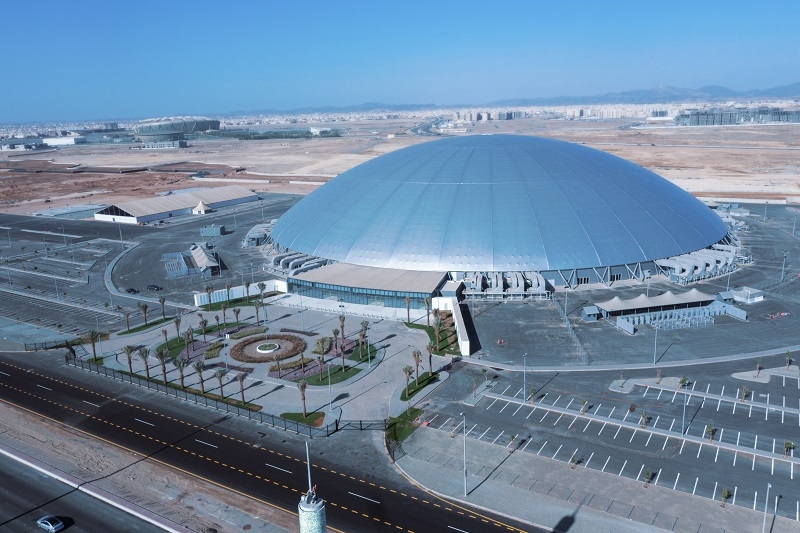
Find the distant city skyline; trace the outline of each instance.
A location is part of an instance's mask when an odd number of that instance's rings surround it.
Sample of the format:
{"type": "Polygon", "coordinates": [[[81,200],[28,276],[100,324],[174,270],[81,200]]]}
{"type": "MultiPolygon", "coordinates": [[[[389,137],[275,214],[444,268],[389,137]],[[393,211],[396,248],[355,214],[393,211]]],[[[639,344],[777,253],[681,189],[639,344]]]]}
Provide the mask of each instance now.
{"type": "Polygon", "coordinates": [[[488,4],[478,1],[377,3],[362,1],[286,3],[282,2],[233,2],[224,4],[201,1],[110,3],[93,0],[75,3],[49,2],[34,3],[16,2],[3,5],[5,55],[2,64],[5,74],[0,85],[0,123],[94,120],[192,114],[224,114],[245,111],[354,106],[367,102],[394,104],[478,105],[503,100],[595,95],[668,86],[694,89],[715,84],[740,91],[789,85],[800,81],[800,34],[763,20],[797,20],[800,4],[794,1],[752,2],[672,2],[658,10],[647,3],[624,1],[609,3],[573,1],[556,5],[513,1],[488,4]]]}

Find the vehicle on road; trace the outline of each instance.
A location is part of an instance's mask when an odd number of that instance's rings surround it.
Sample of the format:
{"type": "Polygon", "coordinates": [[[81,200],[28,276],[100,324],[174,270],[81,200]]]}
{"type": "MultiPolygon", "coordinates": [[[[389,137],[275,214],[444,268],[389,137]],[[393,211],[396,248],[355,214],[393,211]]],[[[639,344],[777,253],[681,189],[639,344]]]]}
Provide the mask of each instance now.
{"type": "Polygon", "coordinates": [[[137,289],[133,288],[128,288],[127,290],[126,288],[126,293],[131,294],[137,294],[139,291],[137,289]]]}
{"type": "Polygon", "coordinates": [[[160,286],[153,284],[147,286],[147,290],[152,291],[158,292],[158,291],[162,290],[162,286],[161,288],[160,286]]]}
{"type": "Polygon", "coordinates": [[[36,523],[38,527],[50,533],[55,533],[63,530],[65,526],[63,522],[57,517],[48,515],[38,519],[36,523]]]}

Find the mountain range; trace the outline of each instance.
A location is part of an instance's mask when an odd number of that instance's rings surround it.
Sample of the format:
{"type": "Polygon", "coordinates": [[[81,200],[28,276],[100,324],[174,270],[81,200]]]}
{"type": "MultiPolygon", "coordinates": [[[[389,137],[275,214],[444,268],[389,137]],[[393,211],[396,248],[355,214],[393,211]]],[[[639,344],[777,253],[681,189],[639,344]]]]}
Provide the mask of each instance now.
{"type": "Polygon", "coordinates": [[[708,102],[747,99],[800,99],[800,82],[772,88],[739,91],[716,85],[705,86],[695,89],[690,89],[667,86],[658,86],[651,88],[589,96],[569,96],[505,99],[479,104],[388,104],[371,102],[355,105],[339,107],[335,106],[307,107],[285,110],[240,111],[227,113],[226,115],[259,114],[346,113],[376,111],[407,111],[462,107],[507,107],[610,104],[628,104],[708,102]]]}

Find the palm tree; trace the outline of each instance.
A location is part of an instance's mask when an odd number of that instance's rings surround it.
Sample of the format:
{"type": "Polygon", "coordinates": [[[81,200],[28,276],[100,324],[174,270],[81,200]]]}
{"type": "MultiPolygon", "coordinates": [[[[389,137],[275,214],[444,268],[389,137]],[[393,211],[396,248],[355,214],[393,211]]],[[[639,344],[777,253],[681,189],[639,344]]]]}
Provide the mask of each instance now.
{"type": "Polygon", "coordinates": [[[410,377],[414,372],[414,368],[409,365],[407,365],[401,370],[403,370],[406,380],[405,393],[406,391],[406,398],[408,401],[409,397],[409,391],[408,389],[410,377]]]}
{"type": "Polygon", "coordinates": [[[440,345],[440,337],[441,329],[443,324],[441,319],[438,313],[435,313],[433,322],[433,326],[435,335],[435,344],[438,349],[440,345]]]}
{"type": "Polygon", "coordinates": [[[127,332],[130,332],[129,319],[131,311],[125,310],[124,313],[124,315],[126,323],[126,328],[127,332]]]}
{"type": "Polygon", "coordinates": [[[432,342],[430,342],[426,345],[426,349],[428,353],[429,359],[429,370],[432,376],[433,373],[432,368],[432,354],[435,348],[432,342]]]}
{"type": "Polygon", "coordinates": [[[359,356],[361,360],[363,357],[363,346],[365,339],[365,334],[363,330],[359,331],[358,335],[359,349],[359,356]]]}
{"type": "Polygon", "coordinates": [[[320,355],[318,355],[316,359],[317,359],[318,367],[319,372],[318,370],[319,381],[322,382],[322,365],[324,360],[324,356],[320,355]]]}
{"type": "Polygon", "coordinates": [[[168,343],[168,333],[167,329],[162,329],[161,332],[164,338],[164,343],[167,348],[169,348],[168,343]]]}
{"type": "Polygon", "coordinates": [[[133,353],[136,349],[133,345],[127,345],[123,347],[123,351],[126,357],[127,362],[130,374],[133,374],[132,365],[132,359],[133,353]]]}
{"type": "Polygon", "coordinates": [[[143,347],[138,349],[138,355],[142,360],[145,368],[146,378],[149,382],[150,378],[149,365],[148,360],[150,355],[150,351],[147,347],[143,347]]]}
{"type": "Polygon", "coordinates": [[[335,327],[332,331],[333,335],[333,347],[335,351],[337,348],[338,341],[339,329],[335,327]]]}
{"type": "Polygon", "coordinates": [[[143,315],[145,323],[145,327],[148,323],[147,319],[148,305],[142,302],[138,302],[137,307],[139,308],[143,315]]]}
{"type": "Polygon", "coordinates": [[[203,375],[202,374],[205,364],[203,360],[199,359],[191,365],[197,374],[199,379],[199,383],[201,391],[201,395],[205,395],[203,375]]]}
{"type": "Polygon", "coordinates": [[[180,330],[181,318],[177,316],[173,319],[173,320],[176,330],[176,336],[180,338],[180,330]]]}
{"type": "Polygon", "coordinates": [[[203,341],[205,344],[206,340],[206,328],[208,324],[208,320],[204,319],[200,320],[199,324],[201,328],[203,336],[203,341]]]}
{"type": "Polygon", "coordinates": [[[755,377],[757,378],[759,375],[761,368],[761,361],[762,360],[758,359],[756,361],[756,370],[755,377]]]}
{"type": "Polygon", "coordinates": [[[405,301],[407,309],[407,322],[410,323],[410,303],[411,299],[409,296],[405,296],[405,301]]]}
{"type": "Polygon", "coordinates": [[[266,288],[266,284],[262,282],[257,283],[257,285],[260,295],[260,300],[263,305],[263,294],[266,288]]]}
{"type": "Polygon", "coordinates": [[[162,313],[162,320],[166,320],[165,315],[165,306],[166,298],[162,296],[160,296],[158,300],[161,307],[162,313]]]}
{"type": "Polygon", "coordinates": [[[173,359],[172,362],[173,364],[179,372],[180,378],[180,385],[181,389],[185,389],[184,382],[184,370],[187,365],[187,361],[179,357],[173,359]]]}
{"type": "Polygon", "coordinates": [[[87,332],[86,336],[91,345],[93,355],[93,359],[96,359],[96,343],[100,340],[101,334],[95,330],[91,330],[87,332]]]}
{"type": "Polygon", "coordinates": [[[342,364],[342,372],[346,371],[345,370],[345,352],[344,345],[340,343],[339,347],[339,351],[341,356],[342,364]]]}
{"type": "Polygon", "coordinates": [[[418,378],[419,380],[419,368],[422,357],[421,350],[416,349],[412,351],[412,357],[414,361],[415,367],[415,376],[416,374],[415,382],[415,386],[419,385],[418,378]]]}
{"type": "Polygon", "coordinates": [[[427,326],[430,327],[430,303],[431,301],[429,297],[424,298],[424,299],[426,311],[426,316],[427,326]]]}
{"type": "Polygon", "coordinates": [[[243,405],[246,404],[244,393],[244,380],[246,376],[247,375],[243,372],[239,372],[236,377],[238,381],[240,387],[241,401],[243,405]]]}
{"type": "Polygon", "coordinates": [[[225,284],[226,296],[226,300],[229,301],[230,301],[230,292],[232,288],[232,284],[229,282],[225,284]]]}
{"type": "Polygon", "coordinates": [[[226,397],[224,395],[223,388],[223,384],[222,380],[226,373],[225,369],[219,368],[215,371],[215,375],[217,378],[219,383],[220,393],[220,397],[222,398],[226,397]]]}
{"type": "Polygon", "coordinates": [[[207,304],[207,310],[210,311],[211,309],[211,302],[212,294],[214,290],[212,286],[207,284],[204,288],[205,293],[206,291],[208,303],[207,304]]]}
{"type": "Polygon", "coordinates": [[[239,308],[233,308],[233,313],[235,316],[237,327],[237,332],[239,329],[239,315],[241,311],[241,309],[239,308]]]}
{"type": "Polygon", "coordinates": [[[215,315],[215,319],[217,327],[217,336],[219,337],[221,336],[220,327],[220,320],[219,315],[215,315]]]}
{"type": "Polygon", "coordinates": [[[305,394],[307,386],[307,383],[305,379],[301,379],[301,380],[297,382],[297,386],[299,391],[300,391],[303,408],[303,418],[307,418],[306,403],[306,399],[305,394]]]}
{"type": "Polygon", "coordinates": [[[257,325],[261,325],[260,324],[259,312],[263,304],[259,301],[255,301],[257,302],[254,302],[255,314],[256,312],[257,325]]]}
{"type": "Polygon", "coordinates": [[[249,282],[245,282],[244,287],[245,287],[246,295],[246,301],[249,305],[249,290],[251,283],[249,282]]]}
{"type": "Polygon", "coordinates": [[[340,326],[340,330],[342,341],[342,346],[344,349],[345,335],[344,326],[345,320],[345,316],[346,315],[342,314],[337,318],[339,318],[340,326]]]}
{"type": "Polygon", "coordinates": [[[223,325],[226,325],[227,323],[226,313],[228,308],[227,304],[224,304],[224,302],[221,306],[222,313],[222,317],[223,325]]]}
{"type": "Polygon", "coordinates": [[[166,377],[166,364],[169,359],[169,351],[165,347],[161,347],[156,350],[155,355],[161,366],[164,385],[166,386],[167,382],[166,377]]]}
{"type": "Polygon", "coordinates": [[[786,368],[785,368],[788,372],[789,368],[789,367],[792,361],[791,356],[791,352],[787,351],[786,354],[786,368]]]}
{"type": "Polygon", "coordinates": [[[190,347],[192,331],[189,327],[184,333],[183,337],[184,343],[186,350],[186,360],[188,361],[190,358],[190,351],[191,345],[190,347]]]}

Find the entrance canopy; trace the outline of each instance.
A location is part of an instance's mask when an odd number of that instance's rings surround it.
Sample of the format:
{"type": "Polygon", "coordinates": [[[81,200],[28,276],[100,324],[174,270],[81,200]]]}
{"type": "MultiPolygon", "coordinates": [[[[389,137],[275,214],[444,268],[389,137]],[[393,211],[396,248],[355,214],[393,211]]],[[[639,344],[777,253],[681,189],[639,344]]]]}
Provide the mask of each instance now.
{"type": "Polygon", "coordinates": [[[597,307],[603,311],[604,316],[616,316],[620,315],[644,313],[658,310],[673,309],[706,305],[714,300],[714,296],[693,289],[685,293],[676,294],[671,291],[655,296],[649,297],[642,294],[633,299],[623,300],[617,297],[607,301],[596,303],[597,307]]]}

